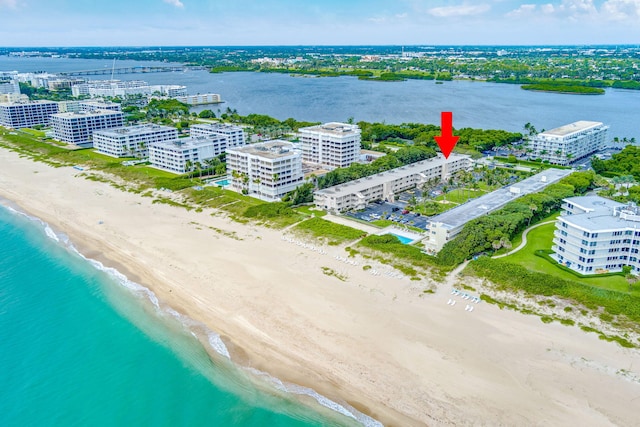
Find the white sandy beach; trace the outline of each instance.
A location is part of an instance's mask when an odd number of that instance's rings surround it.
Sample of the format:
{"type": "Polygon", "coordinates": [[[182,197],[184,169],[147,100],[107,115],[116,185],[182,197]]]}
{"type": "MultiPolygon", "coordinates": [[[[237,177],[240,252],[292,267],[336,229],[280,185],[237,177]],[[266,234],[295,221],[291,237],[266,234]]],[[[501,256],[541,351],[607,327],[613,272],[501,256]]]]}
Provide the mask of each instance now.
{"type": "MultiPolygon", "coordinates": [[[[334,255],[347,256],[341,248],[325,247],[326,255],[282,240],[282,231],[236,223],[207,211],[199,213],[161,204],[151,204],[152,200],[76,176],[81,172],[72,168],[55,168],[20,157],[15,153],[0,148],[0,195],[68,234],[82,253],[117,269],[155,292],[163,302],[223,335],[234,360],[293,383],[305,385],[334,400],[343,400],[387,425],[578,425],[582,426],[637,425],[640,396],[640,352],[601,340],[574,327],[542,323],[537,316],[527,316],[483,303],[475,305],[473,312],[464,311],[469,302],[458,297],[456,305],[448,305],[451,287],[443,285],[435,295],[421,295],[420,283],[381,274],[376,276],[362,269],[363,259],[356,267],[336,259],[334,255]],[[344,282],[323,274],[322,267],[328,267],[349,278],[344,282]]],[[[371,264],[382,273],[390,268],[371,264]]]]}

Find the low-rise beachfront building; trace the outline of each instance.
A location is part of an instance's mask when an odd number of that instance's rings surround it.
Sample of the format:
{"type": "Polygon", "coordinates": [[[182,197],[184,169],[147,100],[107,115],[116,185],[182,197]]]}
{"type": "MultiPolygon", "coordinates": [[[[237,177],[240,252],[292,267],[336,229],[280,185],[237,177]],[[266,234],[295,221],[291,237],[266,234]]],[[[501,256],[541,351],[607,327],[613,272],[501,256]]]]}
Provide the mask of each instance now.
{"type": "Polygon", "coordinates": [[[231,178],[230,189],[268,201],[275,201],[302,184],[304,179],[301,154],[291,142],[279,140],[266,141],[266,142],[231,148],[227,149],[227,169],[231,178]]]}
{"type": "Polygon", "coordinates": [[[565,198],[561,216],[557,218],[552,249],[555,253],[550,256],[560,263],[582,274],[593,274],[622,271],[624,265],[630,266],[634,274],[640,273],[640,208],[633,204],[624,204],[597,196],[565,198]]]}
{"type": "Polygon", "coordinates": [[[584,121],[579,121],[540,133],[532,137],[529,143],[529,147],[532,151],[532,156],[553,164],[566,165],[589,156],[605,147],[607,142],[607,131],[609,127],[600,122],[584,121]]]}
{"type": "Polygon", "coordinates": [[[333,122],[320,125],[303,128],[299,129],[300,142],[302,149],[302,157],[303,161],[319,165],[329,169],[346,167],[360,160],[361,138],[361,129],[356,125],[333,122]]]}
{"type": "Polygon", "coordinates": [[[91,146],[92,142],[93,132],[98,130],[111,128],[122,127],[124,124],[124,116],[121,111],[105,110],[97,110],[93,111],[70,112],[51,115],[51,123],[54,138],[61,141],[82,146],[91,146]]]}
{"type": "Polygon", "coordinates": [[[208,160],[212,159],[223,153],[227,143],[224,137],[210,135],[195,137],[181,138],[170,141],[164,141],[151,143],[148,147],[149,153],[149,161],[153,167],[180,174],[199,169],[206,169],[208,160]]]}
{"type": "Polygon", "coordinates": [[[440,154],[432,158],[407,165],[387,171],[316,191],[314,195],[314,203],[318,208],[335,213],[364,209],[368,203],[378,200],[385,200],[393,202],[396,194],[424,183],[434,178],[443,180],[448,179],[451,175],[459,170],[465,170],[471,167],[471,156],[452,153],[448,159],[440,154]]]}
{"type": "Polygon", "coordinates": [[[19,128],[32,127],[38,125],[48,126],[50,122],[50,117],[54,114],[58,113],[58,102],[43,100],[36,101],[0,103],[0,125],[11,128],[19,128]]]}
{"type": "Polygon", "coordinates": [[[225,137],[227,141],[227,148],[242,146],[246,144],[246,138],[245,133],[242,127],[236,125],[225,123],[213,123],[209,124],[198,124],[190,126],[190,136],[204,136],[215,135],[225,137]]]}
{"type": "Polygon", "coordinates": [[[122,127],[99,130],[93,133],[93,146],[101,153],[115,157],[135,157],[144,158],[148,157],[148,146],[153,143],[168,141],[173,141],[178,139],[178,132],[176,128],[172,127],[153,124],[141,124],[139,125],[122,127]]]}
{"type": "Polygon", "coordinates": [[[193,95],[177,96],[174,98],[180,102],[191,105],[198,105],[217,104],[222,102],[221,98],[219,94],[208,93],[206,94],[199,94],[193,95]]]}
{"type": "Polygon", "coordinates": [[[472,220],[500,209],[508,203],[522,196],[537,192],[571,174],[573,170],[551,168],[523,180],[508,187],[504,187],[474,199],[431,218],[427,226],[427,237],[423,241],[427,253],[432,254],[439,252],[446,243],[456,237],[463,228],[465,224],[472,220]]]}

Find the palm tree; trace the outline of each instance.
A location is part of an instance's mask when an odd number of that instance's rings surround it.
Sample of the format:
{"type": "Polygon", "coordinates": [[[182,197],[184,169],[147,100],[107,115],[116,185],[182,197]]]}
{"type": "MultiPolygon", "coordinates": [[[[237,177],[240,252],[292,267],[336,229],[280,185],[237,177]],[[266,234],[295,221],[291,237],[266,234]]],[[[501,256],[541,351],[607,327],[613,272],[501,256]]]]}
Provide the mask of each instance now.
{"type": "Polygon", "coordinates": [[[185,168],[186,172],[190,172],[192,170],[193,164],[191,160],[186,160],[185,163],[185,168]]]}
{"type": "Polygon", "coordinates": [[[528,227],[530,224],[532,219],[535,214],[535,213],[538,209],[538,208],[535,204],[531,203],[529,206],[530,212],[531,210],[531,215],[529,218],[528,223],[528,227]]]}

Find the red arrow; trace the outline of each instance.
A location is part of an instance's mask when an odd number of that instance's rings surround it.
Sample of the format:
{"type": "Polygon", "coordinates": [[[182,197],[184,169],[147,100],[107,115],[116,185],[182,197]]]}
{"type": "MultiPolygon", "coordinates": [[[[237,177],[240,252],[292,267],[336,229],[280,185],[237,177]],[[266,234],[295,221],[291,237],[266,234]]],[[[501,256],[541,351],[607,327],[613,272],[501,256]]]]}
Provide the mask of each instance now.
{"type": "Polygon", "coordinates": [[[459,136],[453,136],[452,123],[452,112],[441,112],[441,136],[434,136],[434,138],[440,148],[443,155],[448,158],[453,149],[459,140],[459,136]]]}

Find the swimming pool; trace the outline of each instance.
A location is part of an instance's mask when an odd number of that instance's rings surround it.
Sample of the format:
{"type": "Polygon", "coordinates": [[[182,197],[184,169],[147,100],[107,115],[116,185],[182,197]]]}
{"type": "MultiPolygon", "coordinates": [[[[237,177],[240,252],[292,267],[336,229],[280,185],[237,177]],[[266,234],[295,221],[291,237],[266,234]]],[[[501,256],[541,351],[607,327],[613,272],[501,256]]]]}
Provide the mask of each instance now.
{"type": "Polygon", "coordinates": [[[404,244],[408,244],[412,242],[414,239],[403,236],[393,233],[388,233],[396,237],[400,240],[400,242],[404,244]]]}
{"type": "Polygon", "coordinates": [[[223,180],[222,180],[214,182],[214,184],[220,187],[225,187],[229,185],[230,183],[229,179],[225,179],[223,180]]]}

